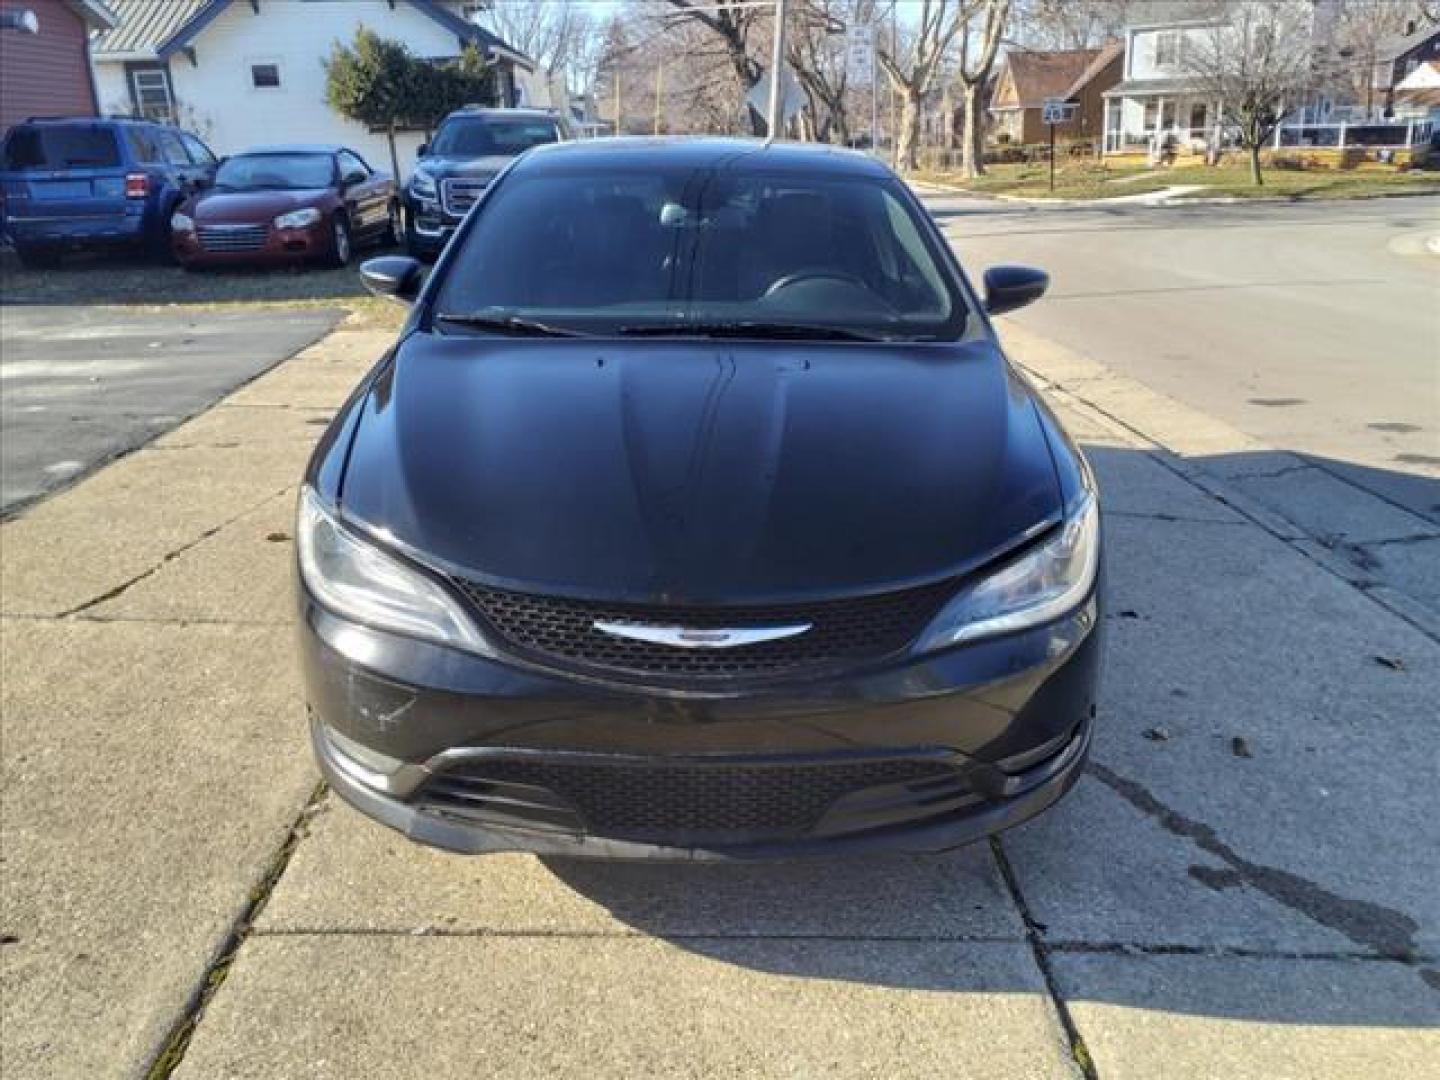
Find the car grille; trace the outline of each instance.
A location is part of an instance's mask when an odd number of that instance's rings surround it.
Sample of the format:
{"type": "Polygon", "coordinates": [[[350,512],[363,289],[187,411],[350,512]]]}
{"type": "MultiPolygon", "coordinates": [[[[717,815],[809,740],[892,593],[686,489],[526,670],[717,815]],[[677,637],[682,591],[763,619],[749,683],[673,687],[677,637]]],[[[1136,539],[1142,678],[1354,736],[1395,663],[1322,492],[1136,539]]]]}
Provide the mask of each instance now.
{"type": "Polygon", "coordinates": [[[201,246],[207,251],[220,253],[249,252],[260,250],[265,246],[268,236],[268,226],[216,226],[199,228],[198,235],[201,246]]]}
{"type": "Polygon", "coordinates": [[[494,636],[521,654],[559,665],[656,681],[682,683],[707,680],[781,677],[873,662],[899,651],[915,639],[955,590],[952,581],[864,598],[804,604],[752,607],[626,605],[552,598],[492,589],[459,579],[455,583],[473,605],[494,636]],[[780,626],[809,623],[812,629],[798,635],[768,642],[725,648],[684,648],[616,637],[594,628],[597,621],[699,629],[780,626]]]}
{"type": "Polygon", "coordinates": [[[442,203],[446,212],[452,216],[461,217],[477,202],[490,183],[489,178],[455,178],[443,180],[441,184],[442,203]]]}
{"type": "MultiPolygon", "coordinates": [[[[461,763],[430,778],[415,799],[428,812],[490,822],[509,817],[530,824],[611,838],[674,843],[791,837],[811,833],[837,801],[862,791],[890,786],[890,795],[908,807],[923,807],[960,783],[960,774],[943,760],[903,757],[856,760],[752,763],[687,761],[680,763],[651,759],[582,761],[539,758],[482,760],[461,763]]],[[[851,818],[857,826],[868,820],[851,818]]]]}

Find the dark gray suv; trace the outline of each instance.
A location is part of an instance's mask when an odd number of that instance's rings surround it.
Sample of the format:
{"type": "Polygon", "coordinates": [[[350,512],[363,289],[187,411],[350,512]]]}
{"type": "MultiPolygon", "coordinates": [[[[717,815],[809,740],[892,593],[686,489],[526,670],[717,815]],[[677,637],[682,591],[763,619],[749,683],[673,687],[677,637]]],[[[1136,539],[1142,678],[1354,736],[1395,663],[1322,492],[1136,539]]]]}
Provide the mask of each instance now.
{"type": "Polygon", "coordinates": [[[420,160],[404,191],[408,249],[415,257],[434,258],[441,252],[471,206],[479,199],[495,176],[518,155],[538,145],[563,141],[568,138],[566,121],[558,113],[535,109],[500,109],[469,107],[450,114],[442,123],[432,143],[420,147],[420,160]]]}

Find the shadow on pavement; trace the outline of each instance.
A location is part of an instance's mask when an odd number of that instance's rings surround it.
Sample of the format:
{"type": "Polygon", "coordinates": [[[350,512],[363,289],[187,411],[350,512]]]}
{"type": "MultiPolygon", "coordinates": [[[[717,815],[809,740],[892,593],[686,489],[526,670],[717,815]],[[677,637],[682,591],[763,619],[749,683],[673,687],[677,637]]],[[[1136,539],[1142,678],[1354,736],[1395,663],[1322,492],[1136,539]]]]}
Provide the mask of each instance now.
{"type": "Polygon", "coordinates": [[[1087,777],[1057,808],[1002,838],[1007,874],[1002,876],[986,844],[944,855],[757,865],[610,864],[548,858],[543,864],[567,887],[600,905],[626,925],[705,956],[771,973],[960,992],[1034,989],[976,972],[866,963],[877,942],[904,942],[977,958],[1000,942],[1028,948],[1027,927],[1010,892],[1016,888],[1036,941],[1069,997],[1154,1010],[1297,1025],[1440,1026],[1440,894],[1430,853],[1440,848],[1434,769],[1440,732],[1433,721],[1440,671],[1435,641],[1142,451],[1102,444],[1085,448],[1099,475],[1105,505],[1109,568],[1108,657],[1095,749],[1087,777]],[[1369,989],[1348,994],[1347,971],[1369,989]]]}

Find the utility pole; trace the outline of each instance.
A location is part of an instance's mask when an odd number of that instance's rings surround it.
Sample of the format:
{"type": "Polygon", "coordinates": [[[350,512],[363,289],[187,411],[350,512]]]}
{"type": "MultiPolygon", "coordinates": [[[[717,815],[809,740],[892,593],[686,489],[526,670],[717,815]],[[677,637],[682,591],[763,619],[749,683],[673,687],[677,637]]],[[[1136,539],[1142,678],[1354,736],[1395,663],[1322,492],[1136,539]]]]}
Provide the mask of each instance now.
{"type": "Polygon", "coordinates": [[[771,81],[768,108],[767,141],[772,141],[779,137],[783,120],[784,91],[782,81],[784,67],[787,0],[775,0],[775,22],[771,69],[771,81]]]}
{"type": "Polygon", "coordinates": [[[658,136],[661,132],[662,102],[664,70],[663,62],[657,66],[657,73],[655,94],[653,134],[658,136]]]}
{"type": "Polygon", "coordinates": [[[614,133],[617,137],[622,134],[622,92],[621,87],[622,73],[617,63],[614,72],[614,133]]]}

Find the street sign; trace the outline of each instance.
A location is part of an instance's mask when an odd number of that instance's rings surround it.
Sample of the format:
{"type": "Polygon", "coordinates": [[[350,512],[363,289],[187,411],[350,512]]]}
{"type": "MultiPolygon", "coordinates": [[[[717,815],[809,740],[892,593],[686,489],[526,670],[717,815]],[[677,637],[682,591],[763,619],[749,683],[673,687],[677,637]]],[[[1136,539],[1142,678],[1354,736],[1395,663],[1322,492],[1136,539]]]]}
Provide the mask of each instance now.
{"type": "Polygon", "coordinates": [[[1043,103],[1042,112],[1043,122],[1048,125],[1062,124],[1074,121],[1079,105],[1061,98],[1046,98],[1043,103]]]}
{"type": "Polygon", "coordinates": [[[866,25],[850,25],[846,34],[846,69],[857,82],[866,83],[874,78],[875,57],[873,27],[866,25]]]}
{"type": "MultiPolygon", "coordinates": [[[[781,90],[782,94],[781,108],[783,121],[788,121],[800,112],[807,103],[803,89],[787,66],[782,72],[781,90]]],[[[746,96],[748,105],[763,117],[768,113],[770,93],[770,74],[766,72],[746,96]]]]}

